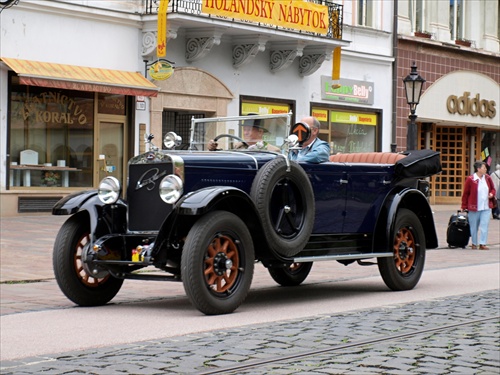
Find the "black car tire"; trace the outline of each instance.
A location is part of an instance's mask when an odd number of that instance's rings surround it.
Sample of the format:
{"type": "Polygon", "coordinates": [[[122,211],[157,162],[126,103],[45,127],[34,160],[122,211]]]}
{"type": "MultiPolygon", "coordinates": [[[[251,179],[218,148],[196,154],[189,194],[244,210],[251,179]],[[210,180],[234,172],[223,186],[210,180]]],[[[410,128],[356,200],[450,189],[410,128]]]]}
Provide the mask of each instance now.
{"type": "Polygon", "coordinates": [[[297,162],[289,161],[291,170],[287,172],[287,160],[279,157],[264,165],[257,173],[251,188],[251,196],[256,205],[263,227],[266,231],[265,236],[271,249],[284,256],[293,256],[299,253],[306,245],[313,229],[315,214],[315,208],[314,195],[311,183],[303,168],[297,162]]]}
{"type": "Polygon", "coordinates": [[[400,209],[397,215],[395,225],[395,232],[392,237],[394,257],[378,258],[378,265],[379,271],[385,283],[391,290],[400,291],[413,289],[417,284],[422,274],[424,268],[426,248],[425,235],[421,223],[415,214],[411,211],[407,209],[400,209]]]}
{"type": "Polygon", "coordinates": [[[181,274],[185,291],[190,301],[198,310],[207,315],[225,314],[230,313],[237,309],[246,298],[253,278],[254,264],[254,250],[251,234],[243,221],[237,216],[229,212],[221,211],[213,211],[200,218],[192,227],[187,236],[184,246],[181,259],[181,274]]]}
{"type": "Polygon", "coordinates": [[[278,268],[268,268],[269,273],[273,279],[275,281],[282,286],[298,286],[306,279],[309,274],[313,264],[313,262],[304,262],[300,263],[293,263],[284,267],[278,268]]]}
{"type": "Polygon", "coordinates": [[[53,267],[56,280],[62,292],[72,301],[76,304],[82,306],[99,306],[105,304],[114,298],[119,291],[124,280],[115,278],[108,274],[106,277],[96,278],[84,271],[82,260],[82,253],[86,244],[90,241],[90,227],[88,218],[78,214],[71,217],[64,223],[59,231],[54,244],[53,253],[53,267]]]}

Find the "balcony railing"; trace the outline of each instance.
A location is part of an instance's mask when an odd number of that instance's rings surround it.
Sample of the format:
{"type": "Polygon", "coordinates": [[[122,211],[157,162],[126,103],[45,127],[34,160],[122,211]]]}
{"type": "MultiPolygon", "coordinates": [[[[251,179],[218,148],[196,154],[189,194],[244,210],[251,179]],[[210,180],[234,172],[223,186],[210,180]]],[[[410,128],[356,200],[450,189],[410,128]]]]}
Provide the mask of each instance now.
{"type": "MultiPolygon", "coordinates": [[[[270,29],[280,30],[292,33],[303,34],[320,38],[335,39],[342,40],[343,18],[343,6],[327,0],[311,0],[308,2],[328,6],[328,23],[326,35],[322,34],[305,31],[257,22],[242,20],[235,18],[220,17],[208,14],[202,12],[202,0],[170,0],[167,13],[169,14],[173,13],[193,15],[206,18],[216,18],[224,21],[236,23],[256,25],[262,27],[266,27],[270,29]]],[[[145,0],[145,14],[157,14],[160,2],[160,0],[145,0]]]]}

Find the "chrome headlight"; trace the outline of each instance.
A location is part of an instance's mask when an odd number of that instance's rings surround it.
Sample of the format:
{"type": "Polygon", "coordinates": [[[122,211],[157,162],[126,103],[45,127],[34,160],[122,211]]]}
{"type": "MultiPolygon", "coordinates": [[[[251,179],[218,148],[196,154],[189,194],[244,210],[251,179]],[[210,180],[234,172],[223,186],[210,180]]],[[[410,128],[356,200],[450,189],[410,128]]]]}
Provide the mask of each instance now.
{"type": "Polygon", "coordinates": [[[181,179],[176,175],[171,174],[163,178],[160,184],[159,189],[159,193],[162,200],[168,204],[172,204],[176,202],[181,196],[183,192],[183,183],[181,179]]]}
{"type": "Polygon", "coordinates": [[[112,204],[116,202],[120,196],[121,188],[119,180],[116,178],[111,176],[107,176],[99,183],[98,192],[98,196],[101,201],[105,204],[112,204]]]}
{"type": "Polygon", "coordinates": [[[181,137],[176,134],[177,133],[172,132],[168,132],[165,136],[164,138],[164,142],[163,142],[166,148],[170,150],[181,145],[182,141],[181,137]]]}

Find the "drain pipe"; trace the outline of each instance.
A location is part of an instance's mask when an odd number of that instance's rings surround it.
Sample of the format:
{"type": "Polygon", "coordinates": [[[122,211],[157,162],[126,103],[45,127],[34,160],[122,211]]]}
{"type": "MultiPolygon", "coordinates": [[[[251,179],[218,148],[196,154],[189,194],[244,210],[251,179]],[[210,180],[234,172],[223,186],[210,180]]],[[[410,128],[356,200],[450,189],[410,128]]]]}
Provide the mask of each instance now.
{"type": "Polygon", "coordinates": [[[391,139],[392,137],[390,148],[391,146],[391,152],[396,152],[397,150],[396,132],[397,126],[397,67],[398,45],[398,1],[393,1],[393,43],[392,49],[393,53],[392,74],[392,89],[393,93],[392,102],[392,132],[391,139]]]}

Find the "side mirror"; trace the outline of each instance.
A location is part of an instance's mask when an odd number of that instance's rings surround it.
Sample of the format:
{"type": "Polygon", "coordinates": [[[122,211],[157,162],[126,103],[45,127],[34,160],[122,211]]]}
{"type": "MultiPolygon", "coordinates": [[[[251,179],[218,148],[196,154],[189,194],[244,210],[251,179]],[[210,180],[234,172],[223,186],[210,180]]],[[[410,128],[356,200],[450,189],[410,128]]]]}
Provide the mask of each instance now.
{"type": "Polygon", "coordinates": [[[285,141],[285,143],[287,143],[289,147],[295,147],[297,145],[298,141],[299,140],[297,135],[293,134],[292,134],[288,136],[288,137],[285,141]]]}

